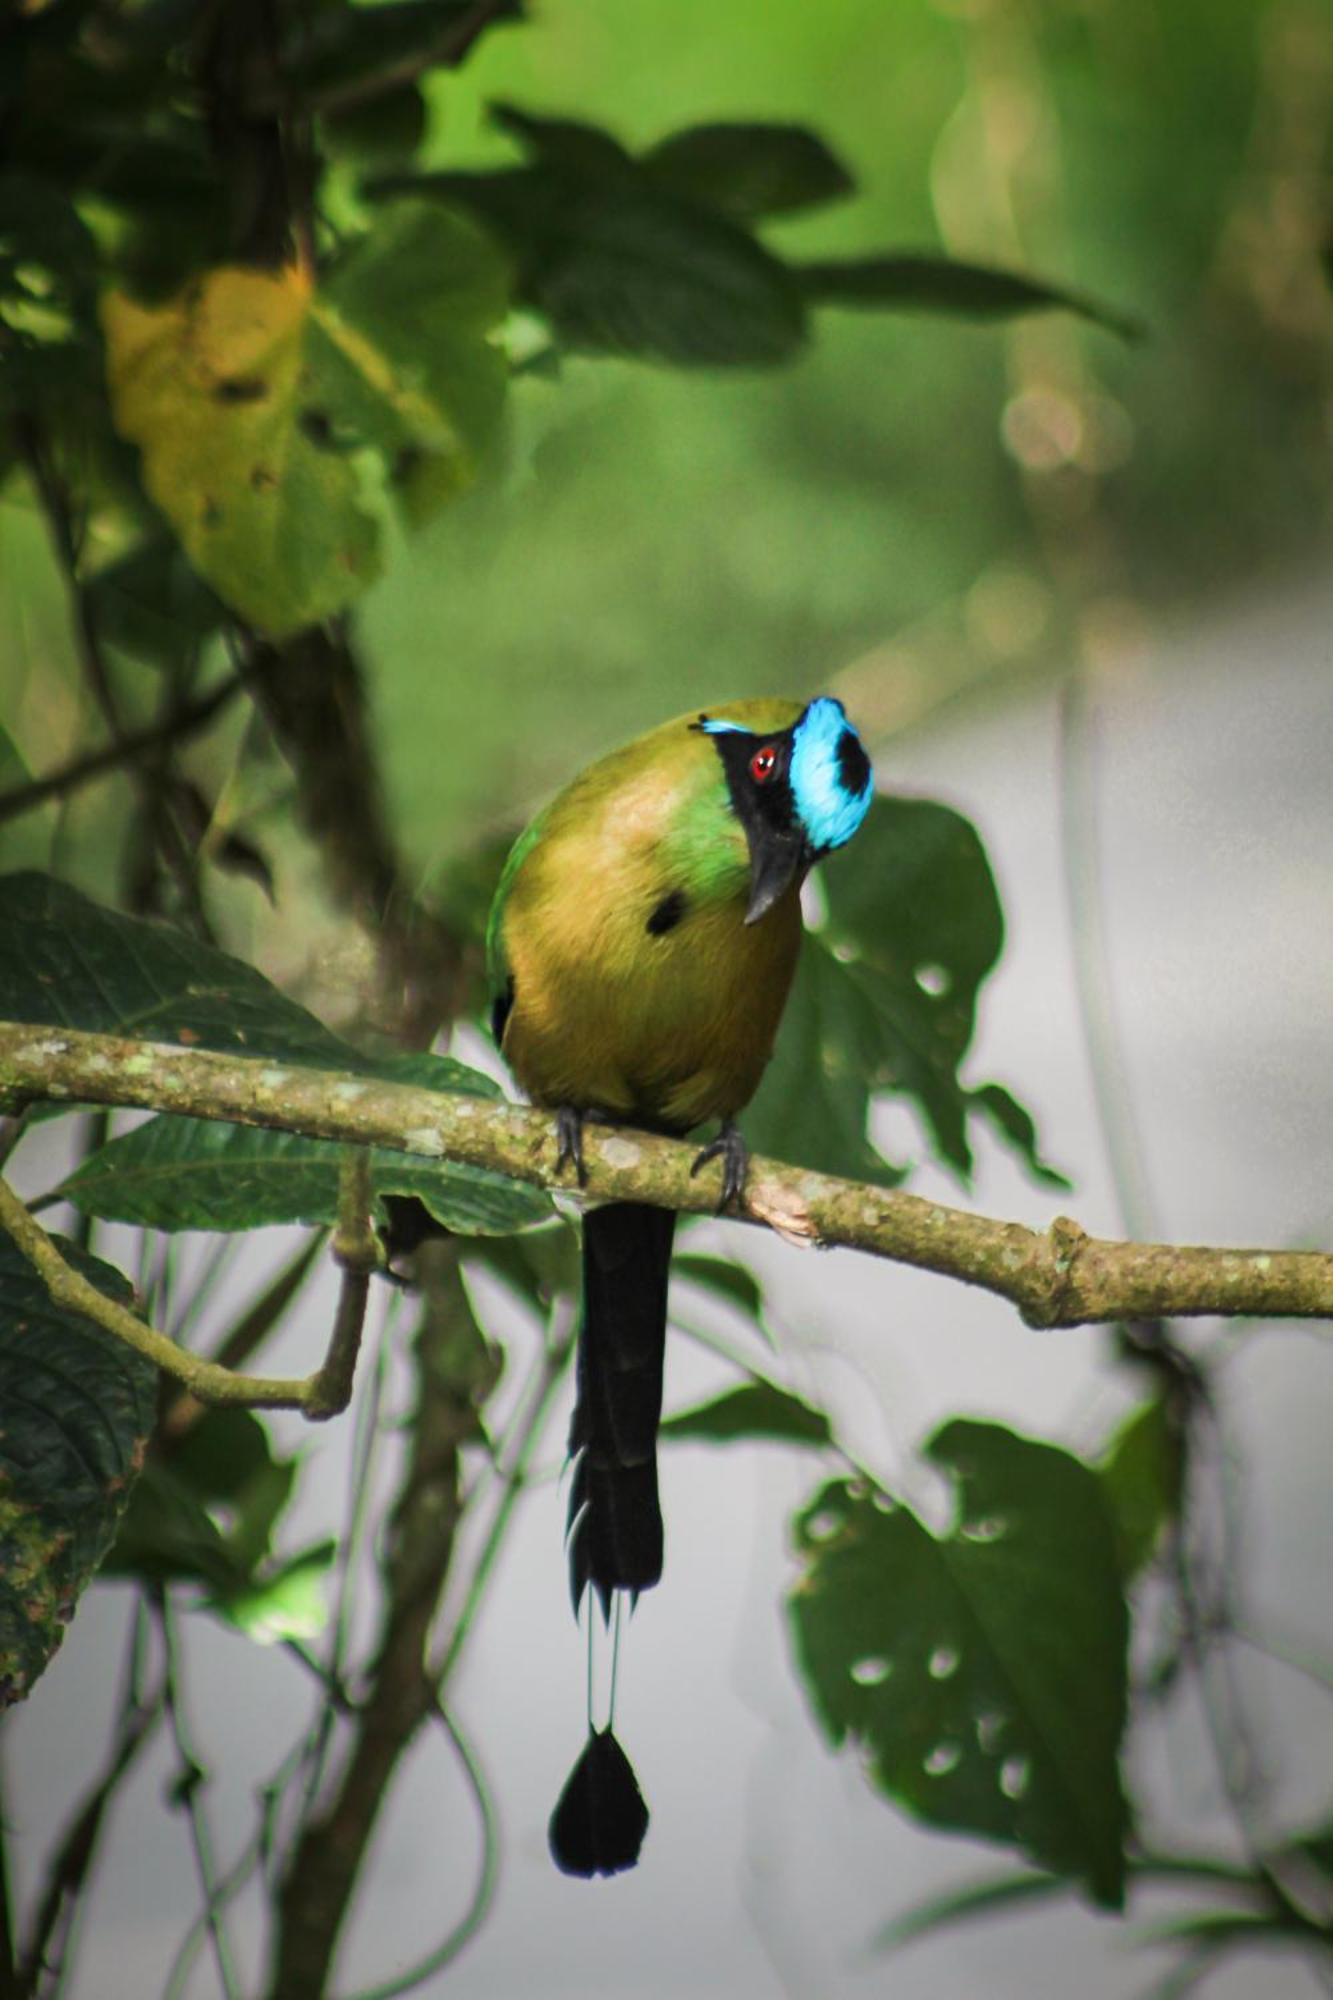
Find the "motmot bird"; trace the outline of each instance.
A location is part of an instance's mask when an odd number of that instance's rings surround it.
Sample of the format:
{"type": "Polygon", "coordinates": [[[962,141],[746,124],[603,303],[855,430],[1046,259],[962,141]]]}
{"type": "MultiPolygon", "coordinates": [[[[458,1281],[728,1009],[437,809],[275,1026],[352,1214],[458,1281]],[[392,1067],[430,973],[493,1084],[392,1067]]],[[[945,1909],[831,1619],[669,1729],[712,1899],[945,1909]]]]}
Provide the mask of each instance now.
{"type": "MultiPolygon", "coordinates": [[[[734,1120],[760,1084],[794,975],[802,932],[800,889],[812,864],[851,839],[870,805],[874,774],[860,738],[838,700],[825,696],[804,703],[776,698],[729,703],[669,721],[588,767],[536,816],[509,853],[492,908],[487,941],[495,1039],[530,1101],[556,1113],[562,1156],[582,1175],[582,1120],[589,1115],[679,1136],[714,1118],[722,1129],[695,1161],[723,1160],[723,1207],[742,1193],[748,1153],[734,1120]]],[[[645,1204],[619,1202],[591,1209],[583,1217],[583,1297],[570,1451],[573,1462],[568,1530],[571,1587],[576,1611],[590,1583],[606,1616],[617,1590],[636,1596],[662,1576],[663,1540],[656,1467],[674,1214],[645,1204]]]]}

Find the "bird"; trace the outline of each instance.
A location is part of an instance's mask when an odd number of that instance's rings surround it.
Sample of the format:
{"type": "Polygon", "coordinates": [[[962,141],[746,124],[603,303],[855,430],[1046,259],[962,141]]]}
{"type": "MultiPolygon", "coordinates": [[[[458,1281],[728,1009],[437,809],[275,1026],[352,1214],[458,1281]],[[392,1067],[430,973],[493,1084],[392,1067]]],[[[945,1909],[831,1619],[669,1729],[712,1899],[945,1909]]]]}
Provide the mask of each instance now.
{"type": "MultiPolygon", "coordinates": [[[[741,700],[678,716],[605,756],[578,774],[520,833],[502,870],[486,933],[492,1033],[521,1090],[556,1119],[559,1161],[583,1177],[583,1121],[595,1118],[680,1137],[715,1119],[720,1129],[693,1164],[722,1161],[722,1209],[742,1196],[749,1155],[736,1120],[763,1078],[795,971],[802,937],[800,890],[811,866],[852,838],[870,806],[875,780],[861,737],[834,696],[741,700]]],[[[656,1471],[674,1213],[640,1202],[614,1202],[585,1210],[582,1221],[583,1292],[569,1448],[572,1470],[566,1538],[575,1616],[590,1585],[606,1619],[617,1592],[633,1601],[662,1577],[663,1535],[656,1471]]],[[[568,1873],[610,1873],[634,1864],[647,1818],[632,1772],[609,1731],[594,1731],[552,1819],[551,1850],[568,1873]]]]}

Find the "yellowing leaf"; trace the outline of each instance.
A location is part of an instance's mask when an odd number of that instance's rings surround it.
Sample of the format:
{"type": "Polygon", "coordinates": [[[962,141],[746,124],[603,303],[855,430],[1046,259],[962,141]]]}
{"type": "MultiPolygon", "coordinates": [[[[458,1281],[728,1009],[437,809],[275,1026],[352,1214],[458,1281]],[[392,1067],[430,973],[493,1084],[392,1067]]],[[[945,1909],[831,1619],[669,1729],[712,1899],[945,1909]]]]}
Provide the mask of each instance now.
{"type": "Polygon", "coordinates": [[[500,409],[506,364],[485,337],[506,308],[507,273],[498,253],[474,226],[431,208],[402,203],[317,286],[308,271],[296,265],[274,272],[227,266],[204,273],[163,304],[146,306],[116,291],[102,302],[110,392],[116,427],[141,449],[144,484],[173,525],[192,563],[237,613],[276,637],[341,610],[378,575],[385,494],[416,520],[468,486],[500,409]]]}

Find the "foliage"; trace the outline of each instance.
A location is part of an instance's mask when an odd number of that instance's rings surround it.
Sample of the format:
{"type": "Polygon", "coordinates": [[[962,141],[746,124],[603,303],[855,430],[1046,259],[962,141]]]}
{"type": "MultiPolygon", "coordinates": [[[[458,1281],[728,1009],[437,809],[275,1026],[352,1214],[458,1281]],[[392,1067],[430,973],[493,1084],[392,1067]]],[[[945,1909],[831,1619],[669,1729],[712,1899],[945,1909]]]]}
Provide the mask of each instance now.
{"type": "MultiPolygon", "coordinates": [[[[0,1235],[0,1405],[6,1414],[0,1436],[0,1705],[24,1698],[59,1645],[81,1594],[111,1545],[136,1485],[154,1419],[155,1373],[149,1365],[100,1327],[56,1305],[15,1245],[0,1235]]],[[[131,1290],[118,1271],[69,1247],[69,1255],[98,1288],[123,1301],[131,1290]]]]}
{"type": "MultiPolygon", "coordinates": [[[[450,855],[428,903],[385,806],[352,614],[380,579],[426,561],[451,613],[428,631],[441,680],[460,657],[473,687],[488,675],[459,606],[479,591],[498,653],[504,523],[543,488],[540,410],[625,394],[628,360],[737,396],[810,356],[836,310],[910,315],[923,371],[940,324],[1053,313],[1127,346],[1139,319],[1072,282],[900,245],[798,255],[784,228],[857,192],[839,149],[803,123],[695,119],[637,146],[604,125],[496,101],[481,165],[434,131],[443,84],[521,10],[514,0],[236,1],[229,7],[62,3],[26,9],[10,30],[0,193],[0,478],[18,507],[37,507],[58,556],[88,700],[129,790],[102,871],[117,877],[100,903],[49,872],[0,879],[0,1018],[267,1058],[493,1098],[499,1087],[473,1065],[422,1050],[473,996],[486,894],[504,847],[492,835],[450,855]],[[306,841],[302,865],[374,963],[356,1019],[328,1028],[293,952],[276,984],[252,966],[223,872],[291,899],[291,852],[306,841]],[[182,765],[188,703],[235,675],[244,722],[229,739],[210,711],[207,774],[182,765]],[[288,869],[272,867],[252,824],[267,812],[288,869]],[[453,535],[414,555],[406,538],[434,520],[453,535]],[[144,706],[152,741],[131,757],[124,743],[144,706]]],[[[176,1803],[194,1815],[205,1775],[187,1750],[166,1607],[179,1603],[288,1650],[318,1675],[321,1720],[269,1791],[249,1863],[203,1889],[224,1987],[220,1914],[258,1870],[304,1884],[322,1936],[312,1946],[286,1887],[275,1903],[290,1992],[322,1993],[380,1793],[348,1828],[332,1721],[381,1759],[381,1779],[445,1695],[567,1362],[576,1271],[570,1231],[543,1194],[454,1162],[376,1151],[363,1164],[371,1256],[349,1254],[344,1150],[295,1135],[161,1115],[127,1130],[85,1119],[78,1160],[36,1192],[72,1207],[86,1241],[106,1219],[144,1231],[139,1286],[74,1245],[66,1254],[102,1291],[191,1340],[233,1245],[276,1223],[337,1230],[346,1303],[379,1255],[405,1256],[414,1282],[414,1407],[383,1555],[385,1615],[374,1645],[351,1663],[349,1580],[371,1493],[379,1379],[363,1365],[356,1470],[344,1544],[290,1542],[298,1466],[253,1413],[169,1404],[150,1451],[155,1378],[104,1330],[55,1305],[14,1245],[0,1237],[0,1685],[26,1694],[99,1564],[158,1608],[182,1776],[176,1803]],[[490,1396],[522,1342],[495,1343],[481,1278],[498,1277],[543,1337],[517,1416],[491,1434],[490,1396]],[[491,1490],[498,1500],[457,1594],[464,1608],[428,1683],[420,1663],[462,1521],[491,1490]],[[339,1897],[328,1899],[324,1842],[338,1845],[339,1897]],[[182,1231],[214,1244],[186,1275],[182,1231]]],[[[1072,1887],[1108,1909],[1171,1865],[1138,1849],[1122,1754],[1141,1694],[1129,1675],[1142,1579],[1183,1558],[1189,1473],[1207,1397],[1162,1347],[1163,1386],[1087,1456],[960,1416],[921,1450],[950,1486],[955,1518],[940,1532],[846,1451],[833,1418],[782,1377],[762,1285],[746,1265],[684,1249],[675,1275],[766,1343],[766,1374],[741,1353],[728,1389],[663,1424],[668,1443],[778,1443],[827,1460],[793,1524],[800,1572],[788,1605],[797,1674],[829,1744],[855,1743],[883,1795],[932,1827],[987,1837],[1039,1866],[900,1919],[891,1940],[1072,1887]]],[[[776,1058],[746,1128],[757,1150],[888,1186],[929,1162],[967,1183],[981,1142],[998,1139],[1042,1188],[1069,1185],[1042,1157],[1034,1116],[1005,1085],[971,1075],[976,1017],[1006,939],[999,891],[978,830],[942,802],[882,795],[849,857],[829,867],[776,1058]],[[913,1109],[922,1158],[890,1162],[876,1143],[876,1111],[893,1098],[913,1109]]],[[[1248,1913],[1181,1920],[1182,1964],[1278,1936],[1324,1951],[1328,1935],[1284,1895],[1279,1853],[1220,1878],[1248,1913]]],[[[283,1329],[319,1237],[220,1340],[232,1366],[283,1329]]],[[[434,786],[481,760],[460,712],[446,742],[418,727],[434,786]]],[[[938,468],[906,456],[897,526],[928,517],[938,468]]],[[[0,729],[0,805],[37,807],[27,760],[0,729]]],[[[1183,1572],[1175,1577],[1185,1634],[1163,1677],[1204,1646],[1183,1572]]],[[[13,1107],[12,1144],[78,1106],[13,1107]]],[[[485,1912],[488,1865],[472,1912],[427,1964],[444,1965],[485,1912]]],[[[1327,1884],[1326,1828],[1290,1847],[1327,1884]]],[[[63,1972],[39,1923],[26,1968],[63,1972]]],[[[71,768],[47,793],[65,802],[92,777],[71,768]]],[[[873,561],[881,563],[886,495],[874,491],[873,561]]],[[[847,464],[873,411],[848,409],[847,464]]],[[[600,606],[580,601],[576,645],[600,606]]],[[[601,715],[591,679],[577,705],[601,715]]]]}

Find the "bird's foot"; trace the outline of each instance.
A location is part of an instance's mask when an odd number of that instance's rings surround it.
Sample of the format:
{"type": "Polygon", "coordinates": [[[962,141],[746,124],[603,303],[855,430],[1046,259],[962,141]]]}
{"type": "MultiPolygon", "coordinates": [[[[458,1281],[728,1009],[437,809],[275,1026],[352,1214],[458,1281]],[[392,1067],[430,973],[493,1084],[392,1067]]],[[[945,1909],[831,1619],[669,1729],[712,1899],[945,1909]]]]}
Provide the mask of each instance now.
{"type": "Polygon", "coordinates": [[[556,1165],[557,1175],[567,1163],[573,1165],[578,1183],[581,1187],[587,1183],[583,1152],[583,1127],[585,1114],[581,1108],[569,1105],[561,1105],[554,1111],[558,1146],[556,1165]]]}
{"type": "Polygon", "coordinates": [[[719,1213],[741,1201],[749,1166],[749,1148],[738,1126],[731,1119],[725,1119],[716,1138],[699,1152],[691,1166],[691,1178],[715,1158],[723,1161],[722,1186],[719,1213]]]}

